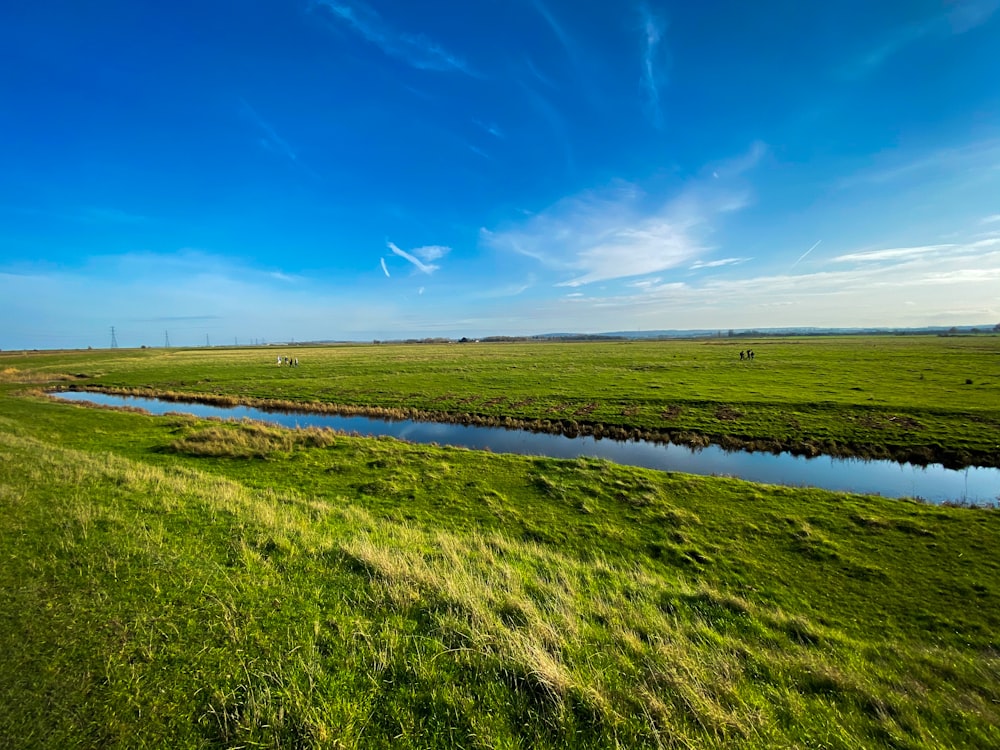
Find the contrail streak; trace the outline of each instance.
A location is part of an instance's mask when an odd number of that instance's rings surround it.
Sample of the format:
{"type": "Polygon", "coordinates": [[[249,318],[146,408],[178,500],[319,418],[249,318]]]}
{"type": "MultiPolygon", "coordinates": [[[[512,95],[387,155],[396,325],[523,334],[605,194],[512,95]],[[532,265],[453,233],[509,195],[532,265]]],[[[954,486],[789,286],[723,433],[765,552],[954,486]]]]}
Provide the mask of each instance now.
{"type": "Polygon", "coordinates": [[[821,244],[822,240],[819,240],[812,246],[795,261],[792,266],[790,270],[795,268],[798,264],[800,262],[807,256],[817,247],[821,244]]]}

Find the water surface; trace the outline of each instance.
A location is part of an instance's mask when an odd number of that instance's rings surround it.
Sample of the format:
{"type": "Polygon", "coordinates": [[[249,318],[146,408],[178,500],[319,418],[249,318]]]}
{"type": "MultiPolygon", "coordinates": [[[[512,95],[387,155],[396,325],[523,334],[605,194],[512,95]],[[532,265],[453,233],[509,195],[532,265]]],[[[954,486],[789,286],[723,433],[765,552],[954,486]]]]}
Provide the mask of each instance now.
{"type": "Polygon", "coordinates": [[[60,392],[52,395],[71,401],[88,401],[102,405],[138,407],[156,415],[177,411],[202,417],[247,418],[289,427],[324,427],[371,436],[390,436],[418,443],[433,443],[495,452],[560,458],[599,457],[619,464],[704,475],[725,475],[768,484],[817,487],[832,490],[897,497],[917,497],[936,503],[951,501],[994,505],[1000,496],[1000,469],[976,467],[954,470],[935,464],[924,467],[906,463],[835,458],[827,456],[808,458],[787,453],[776,454],[744,451],[727,451],[715,446],[699,449],[639,440],[622,441],[590,436],[570,437],[521,430],[406,420],[391,421],[359,416],[276,412],[243,406],[227,407],[85,392],[60,392]]]}

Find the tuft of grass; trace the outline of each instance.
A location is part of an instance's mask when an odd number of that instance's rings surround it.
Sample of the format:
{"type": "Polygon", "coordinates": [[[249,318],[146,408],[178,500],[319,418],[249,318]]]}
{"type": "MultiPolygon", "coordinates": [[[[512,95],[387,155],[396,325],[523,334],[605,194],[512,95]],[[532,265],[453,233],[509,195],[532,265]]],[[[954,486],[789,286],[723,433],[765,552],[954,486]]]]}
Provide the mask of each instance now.
{"type": "Polygon", "coordinates": [[[270,458],[288,454],[297,448],[326,447],[334,444],[336,431],[319,428],[309,428],[297,430],[281,429],[250,421],[241,423],[231,423],[193,429],[169,444],[168,450],[191,456],[241,458],[270,458]]]}
{"type": "Polygon", "coordinates": [[[84,373],[72,374],[53,372],[39,371],[31,369],[22,369],[9,366],[0,368],[0,383],[8,384],[13,383],[30,384],[53,383],[70,383],[87,379],[91,376],[84,373]]]}

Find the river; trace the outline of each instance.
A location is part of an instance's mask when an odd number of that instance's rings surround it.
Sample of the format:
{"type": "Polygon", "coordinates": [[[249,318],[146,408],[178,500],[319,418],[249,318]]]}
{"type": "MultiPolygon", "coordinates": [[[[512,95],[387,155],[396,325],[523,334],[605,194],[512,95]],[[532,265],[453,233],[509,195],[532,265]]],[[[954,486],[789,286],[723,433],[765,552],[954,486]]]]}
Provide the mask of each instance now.
{"type": "Polygon", "coordinates": [[[980,467],[951,470],[939,464],[924,466],[889,461],[812,457],[744,451],[727,451],[715,446],[698,449],[645,441],[623,441],[582,436],[573,438],[524,430],[404,420],[390,421],[358,416],[273,412],[244,406],[226,407],[78,391],[51,394],[68,401],[87,401],[101,405],[138,407],[156,415],[177,411],[202,417],[247,418],[288,427],[323,427],[370,436],[390,436],[416,443],[432,443],[494,452],[562,458],[591,457],[606,459],[619,464],[703,475],[731,476],[755,482],[791,486],[804,486],[890,497],[916,497],[932,503],[953,502],[996,505],[1000,496],[1000,469],[980,467]]]}

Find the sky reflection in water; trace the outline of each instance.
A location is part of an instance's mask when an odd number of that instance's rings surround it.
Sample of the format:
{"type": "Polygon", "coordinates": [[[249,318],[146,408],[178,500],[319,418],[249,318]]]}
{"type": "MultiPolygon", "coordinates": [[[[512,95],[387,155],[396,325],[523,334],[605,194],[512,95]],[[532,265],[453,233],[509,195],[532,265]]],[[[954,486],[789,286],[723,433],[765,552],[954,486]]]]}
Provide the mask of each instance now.
{"type": "Polygon", "coordinates": [[[372,436],[386,435],[418,443],[433,443],[488,451],[560,458],[595,457],[626,465],[703,475],[726,475],[760,483],[811,487],[891,497],[919,497],[931,502],[960,501],[978,504],[995,504],[1000,496],[1000,469],[975,467],[955,471],[936,464],[924,467],[887,461],[868,461],[828,457],[807,458],[784,453],[778,455],[741,451],[725,451],[715,446],[694,450],[686,447],[639,441],[623,441],[533,433],[522,430],[410,421],[394,422],[356,416],[270,412],[243,406],[231,408],[84,392],[62,392],[54,395],[67,400],[88,401],[102,405],[139,407],[157,415],[178,411],[202,417],[248,418],[289,427],[325,427],[372,436]]]}

